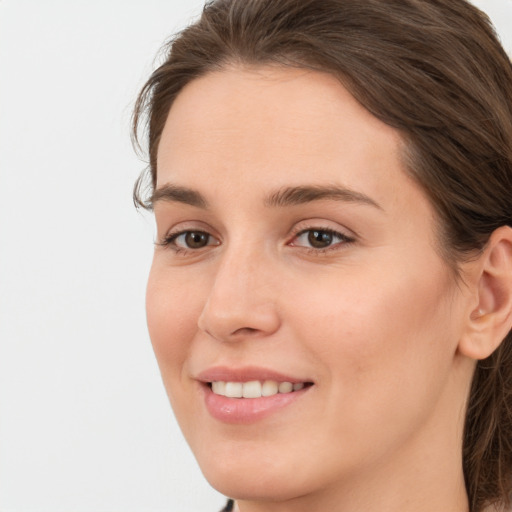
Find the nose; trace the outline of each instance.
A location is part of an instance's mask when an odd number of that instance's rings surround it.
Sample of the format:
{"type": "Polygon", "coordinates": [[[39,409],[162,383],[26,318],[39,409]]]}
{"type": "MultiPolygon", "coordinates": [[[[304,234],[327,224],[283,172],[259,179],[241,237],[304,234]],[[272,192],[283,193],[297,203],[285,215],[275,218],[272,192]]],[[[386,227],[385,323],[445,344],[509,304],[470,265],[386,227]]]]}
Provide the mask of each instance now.
{"type": "Polygon", "coordinates": [[[238,341],[249,338],[263,338],[272,334],[278,330],[280,325],[280,319],[276,302],[277,298],[275,278],[270,265],[259,251],[245,249],[238,251],[233,250],[230,254],[226,253],[216,264],[216,271],[208,294],[198,321],[198,328],[219,341],[228,342],[238,341]]]}

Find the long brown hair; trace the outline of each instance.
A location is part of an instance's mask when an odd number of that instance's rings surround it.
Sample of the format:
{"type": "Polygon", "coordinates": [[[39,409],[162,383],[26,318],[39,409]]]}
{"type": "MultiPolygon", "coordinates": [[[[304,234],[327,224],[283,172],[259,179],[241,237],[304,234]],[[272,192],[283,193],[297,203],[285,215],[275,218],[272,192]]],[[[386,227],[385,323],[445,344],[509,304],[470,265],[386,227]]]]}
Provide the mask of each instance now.
{"type": "MultiPolygon", "coordinates": [[[[200,19],[176,36],[165,47],[165,61],[152,75],[141,92],[134,111],[134,139],[145,127],[149,156],[149,175],[141,175],[135,186],[134,197],[136,205],[151,208],[151,199],[144,199],[145,187],[151,192],[156,182],[156,155],[161,134],[171,105],[186,84],[198,77],[231,64],[275,64],[324,71],[336,76],[361,104],[376,117],[401,132],[405,144],[404,157],[410,174],[424,190],[437,212],[439,228],[439,245],[447,262],[457,271],[457,263],[484,247],[491,233],[502,225],[512,226],[512,66],[485,14],[464,0],[216,0],[206,5],[200,19]]],[[[486,505],[509,506],[512,486],[512,338],[511,333],[488,359],[478,362],[469,398],[463,443],[464,474],[472,512],[480,512],[486,505]]]]}

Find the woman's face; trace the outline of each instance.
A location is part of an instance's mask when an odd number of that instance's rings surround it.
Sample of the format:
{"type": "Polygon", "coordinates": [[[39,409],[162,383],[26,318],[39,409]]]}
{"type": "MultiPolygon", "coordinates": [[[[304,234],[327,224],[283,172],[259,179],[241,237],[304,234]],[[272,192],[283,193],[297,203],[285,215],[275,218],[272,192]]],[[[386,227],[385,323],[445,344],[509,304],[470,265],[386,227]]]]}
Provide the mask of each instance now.
{"type": "Polygon", "coordinates": [[[263,67],[256,69],[229,69],[194,80],[180,93],[169,114],[158,150],[158,175],[154,208],[157,225],[157,243],[147,291],[147,312],[150,335],[170,401],[187,440],[208,480],[223,493],[245,499],[287,499],[349,485],[393,471],[414,482],[421,468],[435,461],[439,450],[447,460],[459,451],[464,397],[469,376],[456,349],[471,302],[437,251],[433,208],[419,187],[406,175],[400,156],[401,141],[398,133],[372,116],[331,76],[302,70],[263,67]]]}

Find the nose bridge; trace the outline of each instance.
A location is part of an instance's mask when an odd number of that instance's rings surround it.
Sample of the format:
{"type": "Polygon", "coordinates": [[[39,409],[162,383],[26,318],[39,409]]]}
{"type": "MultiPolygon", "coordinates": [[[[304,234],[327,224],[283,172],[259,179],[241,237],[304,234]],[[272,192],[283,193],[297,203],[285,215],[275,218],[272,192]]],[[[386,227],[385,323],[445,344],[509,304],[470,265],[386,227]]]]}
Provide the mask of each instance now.
{"type": "Polygon", "coordinates": [[[198,322],[201,329],[217,339],[224,341],[236,340],[249,335],[253,336],[257,335],[262,336],[270,334],[278,328],[279,322],[270,271],[270,264],[262,249],[256,245],[241,240],[225,248],[217,263],[216,272],[209,293],[198,322]]]}

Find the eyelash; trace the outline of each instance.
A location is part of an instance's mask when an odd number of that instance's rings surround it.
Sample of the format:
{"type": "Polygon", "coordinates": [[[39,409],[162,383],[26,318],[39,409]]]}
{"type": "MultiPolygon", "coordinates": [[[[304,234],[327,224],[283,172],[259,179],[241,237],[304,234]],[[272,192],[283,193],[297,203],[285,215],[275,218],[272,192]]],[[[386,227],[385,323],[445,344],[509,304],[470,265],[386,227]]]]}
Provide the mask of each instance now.
{"type": "Polygon", "coordinates": [[[301,248],[311,254],[317,255],[326,253],[333,251],[340,250],[340,246],[346,246],[355,242],[355,238],[330,228],[326,227],[314,226],[316,227],[309,227],[305,229],[301,229],[294,233],[292,241],[290,245],[301,248]],[[296,240],[301,236],[313,232],[317,232],[329,235],[334,238],[340,238],[339,242],[332,243],[326,247],[322,248],[299,246],[292,242],[296,240]]]}
{"type": "Polygon", "coordinates": [[[196,252],[205,247],[219,245],[219,243],[215,244],[207,244],[206,246],[197,249],[181,247],[176,244],[176,241],[180,236],[192,233],[196,234],[205,235],[210,238],[214,238],[211,234],[205,231],[198,229],[197,230],[191,229],[185,229],[187,230],[182,230],[169,234],[159,243],[157,245],[170,248],[177,254],[183,254],[191,252],[196,252]]]}
{"type": "MultiPolygon", "coordinates": [[[[338,231],[328,228],[315,226],[304,229],[297,230],[293,235],[292,241],[287,244],[298,248],[299,247],[303,250],[316,255],[323,254],[335,250],[339,250],[341,244],[343,246],[349,245],[355,242],[355,238],[344,234],[338,231]],[[341,240],[337,243],[333,243],[324,248],[320,248],[300,246],[292,243],[301,236],[312,232],[319,232],[341,240]]],[[[215,238],[210,233],[200,230],[189,229],[187,230],[182,230],[169,234],[160,242],[157,245],[171,248],[177,254],[185,254],[191,252],[196,252],[204,248],[214,246],[220,245],[220,243],[208,244],[203,247],[197,248],[187,248],[176,245],[176,241],[180,236],[193,233],[200,235],[206,235],[210,239],[215,238]]]]}

